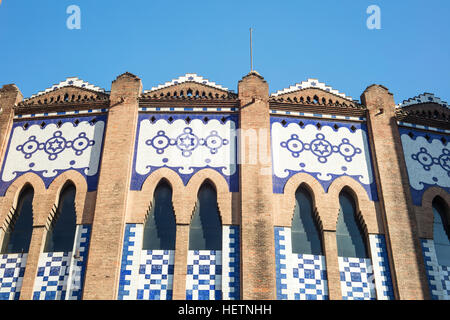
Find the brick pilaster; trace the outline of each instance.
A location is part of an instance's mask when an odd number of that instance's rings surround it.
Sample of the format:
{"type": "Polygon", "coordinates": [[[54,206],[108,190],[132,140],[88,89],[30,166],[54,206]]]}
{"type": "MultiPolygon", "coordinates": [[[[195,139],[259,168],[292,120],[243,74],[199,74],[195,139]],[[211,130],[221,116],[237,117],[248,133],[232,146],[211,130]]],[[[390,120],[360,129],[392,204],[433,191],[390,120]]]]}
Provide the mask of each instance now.
{"type": "Polygon", "coordinates": [[[0,166],[4,159],[4,156],[11,131],[14,115],[14,106],[18,103],[23,100],[23,96],[17,86],[13,84],[5,85],[0,89],[0,155],[0,166]]]}
{"type": "Polygon", "coordinates": [[[414,299],[429,299],[429,293],[418,234],[417,226],[413,210],[405,161],[401,141],[395,116],[395,104],[393,96],[385,87],[378,85],[372,85],[365,90],[361,97],[361,101],[368,109],[367,118],[375,175],[382,211],[383,221],[386,232],[388,249],[390,256],[391,270],[394,282],[394,288],[397,299],[407,300],[414,299]]]}
{"type": "Polygon", "coordinates": [[[240,143],[239,147],[240,163],[241,224],[241,295],[242,299],[276,299],[275,263],[274,234],[273,211],[272,168],[270,138],[270,121],[268,84],[257,72],[251,72],[240,81],[238,86],[240,105],[240,143]],[[245,137],[253,137],[248,141],[245,137]],[[253,139],[257,135],[257,140],[253,139]]]}
{"type": "Polygon", "coordinates": [[[323,231],[323,244],[325,257],[326,261],[327,279],[329,299],[332,300],[342,300],[342,294],[340,280],[340,274],[338,260],[338,251],[337,246],[336,231],[323,231]]]}
{"type": "Polygon", "coordinates": [[[138,99],[142,91],[142,84],[139,78],[129,73],[125,73],[112,82],[110,101],[111,105],[108,114],[103,151],[103,156],[100,171],[90,247],[87,265],[83,299],[93,299],[112,300],[117,299],[117,295],[126,211],[129,196],[131,169],[133,160],[138,111],[138,99]]]}
{"type": "Polygon", "coordinates": [[[173,290],[173,300],[186,300],[186,283],[187,265],[187,261],[189,242],[189,230],[190,226],[187,224],[177,224],[176,233],[176,242],[174,262],[173,290]]]}

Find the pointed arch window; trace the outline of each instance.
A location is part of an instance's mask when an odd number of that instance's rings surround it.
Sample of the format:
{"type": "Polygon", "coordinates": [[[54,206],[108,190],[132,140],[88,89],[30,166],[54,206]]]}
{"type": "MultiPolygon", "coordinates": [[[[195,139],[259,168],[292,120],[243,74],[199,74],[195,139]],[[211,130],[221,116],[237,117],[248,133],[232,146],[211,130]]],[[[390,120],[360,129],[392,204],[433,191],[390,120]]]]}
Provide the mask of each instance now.
{"type": "Polygon", "coordinates": [[[205,182],[201,187],[199,191],[196,205],[190,226],[189,243],[189,250],[222,250],[222,227],[217,202],[217,196],[215,188],[208,182],[205,182]]]}
{"type": "Polygon", "coordinates": [[[151,209],[150,209],[147,220],[144,226],[143,243],[142,250],[175,250],[176,224],[172,201],[172,190],[170,186],[166,181],[162,181],[158,185],[155,190],[151,209]]]}
{"type": "Polygon", "coordinates": [[[439,265],[450,266],[450,229],[447,209],[443,202],[440,198],[435,198],[433,201],[432,206],[434,218],[433,229],[433,236],[436,255],[439,265]]]}
{"type": "Polygon", "coordinates": [[[320,233],[314,215],[312,198],[307,190],[303,188],[299,188],[297,191],[295,196],[296,200],[296,204],[292,221],[291,231],[292,251],[294,253],[303,254],[322,255],[322,247],[320,233]]]}
{"type": "Polygon", "coordinates": [[[356,206],[353,197],[348,192],[344,191],[339,195],[340,209],[336,231],[338,252],[338,256],[343,257],[367,258],[368,257],[366,245],[363,234],[362,228],[357,220],[356,213],[356,206]]]}
{"type": "Polygon", "coordinates": [[[8,254],[11,253],[26,253],[28,252],[33,229],[33,211],[32,206],[34,194],[34,191],[32,187],[26,187],[21,193],[18,200],[17,207],[13,215],[10,223],[5,233],[2,248],[2,253],[8,254]]]}
{"type": "Polygon", "coordinates": [[[61,192],[60,197],[56,211],[51,223],[47,236],[44,252],[69,252],[73,250],[73,247],[76,229],[76,218],[75,203],[76,189],[73,184],[67,184],[61,192]]]}

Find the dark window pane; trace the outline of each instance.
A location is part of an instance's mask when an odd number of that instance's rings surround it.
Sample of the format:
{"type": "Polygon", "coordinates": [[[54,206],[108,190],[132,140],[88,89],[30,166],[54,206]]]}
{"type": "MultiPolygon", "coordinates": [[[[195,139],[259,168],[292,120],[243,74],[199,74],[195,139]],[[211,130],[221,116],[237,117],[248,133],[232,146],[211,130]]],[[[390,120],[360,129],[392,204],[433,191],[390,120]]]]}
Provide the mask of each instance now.
{"type": "Polygon", "coordinates": [[[195,210],[190,227],[189,246],[189,250],[222,250],[222,228],[217,205],[217,197],[215,189],[210,184],[206,183],[201,187],[199,192],[195,210]]]}
{"type": "Polygon", "coordinates": [[[312,200],[309,194],[304,190],[300,190],[296,192],[296,204],[293,217],[291,230],[292,252],[294,253],[305,254],[322,255],[322,249],[319,231],[313,216],[312,200]]]}
{"type": "Polygon", "coordinates": [[[337,223],[337,227],[336,231],[338,251],[338,256],[345,257],[367,258],[368,256],[362,231],[356,219],[355,205],[351,196],[344,192],[339,195],[340,207],[340,211],[337,223]]]}
{"type": "Polygon", "coordinates": [[[76,190],[73,185],[66,186],[61,193],[57,209],[47,236],[44,252],[69,252],[73,250],[73,247],[76,229],[76,219],[75,202],[76,190]]]}
{"type": "Polygon", "coordinates": [[[175,250],[176,225],[174,211],[173,213],[172,198],[172,192],[171,187],[165,182],[159,184],[154,193],[154,199],[153,204],[144,228],[143,243],[143,250],[175,250]]]}
{"type": "Polygon", "coordinates": [[[446,218],[445,211],[445,207],[437,201],[433,201],[433,210],[434,218],[433,233],[435,249],[438,262],[441,265],[450,266],[450,241],[448,233],[448,222],[446,218]]]}
{"type": "Polygon", "coordinates": [[[33,227],[33,218],[32,205],[34,194],[33,188],[28,188],[23,190],[19,198],[17,207],[14,214],[11,222],[5,234],[2,249],[2,253],[28,253],[33,227]]]}

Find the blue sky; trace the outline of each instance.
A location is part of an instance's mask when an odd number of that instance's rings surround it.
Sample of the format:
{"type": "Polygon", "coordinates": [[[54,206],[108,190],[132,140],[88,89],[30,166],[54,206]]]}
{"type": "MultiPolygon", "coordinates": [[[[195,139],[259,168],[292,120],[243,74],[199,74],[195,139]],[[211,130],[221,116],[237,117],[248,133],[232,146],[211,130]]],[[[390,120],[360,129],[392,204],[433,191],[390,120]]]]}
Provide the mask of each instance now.
{"type": "Polygon", "coordinates": [[[450,0],[371,0],[269,1],[259,0],[221,1],[211,0],[173,1],[134,0],[120,1],[92,0],[3,0],[0,6],[0,85],[16,83],[26,98],[74,75],[109,91],[112,82],[119,74],[128,71],[138,75],[143,81],[144,90],[189,73],[196,73],[230,89],[237,90],[237,83],[249,70],[249,27],[253,28],[254,67],[269,83],[271,93],[310,78],[315,78],[358,100],[365,88],[374,83],[386,85],[395,95],[396,103],[424,92],[430,92],[446,101],[450,101],[450,0]],[[369,5],[378,5],[381,10],[381,30],[369,30],[365,24],[370,15],[365,12],[369,5]],[[65,12],[69,5],[78,5],[81,10],[81,30],[70,30],[65,25],[70,15],[65,12]]]}

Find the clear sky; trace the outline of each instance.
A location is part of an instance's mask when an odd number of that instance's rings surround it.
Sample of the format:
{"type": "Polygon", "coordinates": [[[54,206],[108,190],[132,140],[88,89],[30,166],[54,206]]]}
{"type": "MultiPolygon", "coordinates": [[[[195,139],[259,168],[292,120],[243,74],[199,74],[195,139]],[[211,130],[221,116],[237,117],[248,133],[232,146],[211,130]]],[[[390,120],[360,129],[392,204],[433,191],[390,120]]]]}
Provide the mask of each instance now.
{"type": "Polygon", "coordinates": [[[224,1],[210,0],[175,1],[133,0],[121,1],[87,0],[2,0],[0,6],[0,85],[16,83],[26,98],[73,75],[108,90],[113,80],[120,74],[127,71],[135,74],[143,80],[144,90],[189,73],[195,73],[237,92],[237,83],[249,70],[249,28],[253,27],[254,68],[268,81],[271,93],[310,78],[315,78],[358,100],[365,88],[374,83],[386,85],[395,95],[396,103],[425,92],[430,92],[450,103],[450,0],[297,0],[293,1],[235,0],[224,1]],[[65,12],[70,5],[77,5],[81,11],[81,29],[68,30],[66,22],[70,15],[65,12]],[[378,5],[381,11],[381,29],[369,30],[366,21],[371,15],[365,12],[370,5],[378,5]]]}

